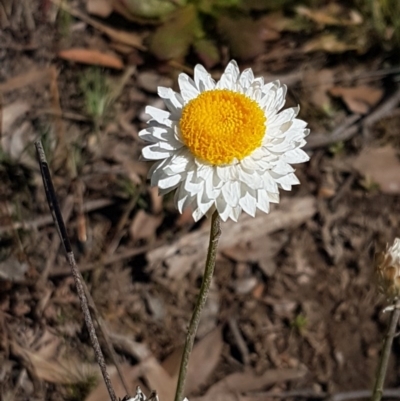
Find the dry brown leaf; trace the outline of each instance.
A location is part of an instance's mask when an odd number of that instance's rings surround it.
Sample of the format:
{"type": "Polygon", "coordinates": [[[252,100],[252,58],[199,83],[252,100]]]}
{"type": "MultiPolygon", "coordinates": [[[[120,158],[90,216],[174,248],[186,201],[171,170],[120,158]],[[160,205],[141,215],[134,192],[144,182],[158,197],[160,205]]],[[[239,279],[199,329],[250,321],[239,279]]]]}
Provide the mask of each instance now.
{"type": "Polygon", "coordinates": [[[155,238],[157,229],[161,224],[163,220],[163,215],[152,215],[147,213],[143,210],[139,210],[134,217],[130,227],[130,233],[133,240],[146,239],[150,239],[155,238]]]}
{"type": "Polygon", "coordinates": [[[323,25],[332,25],[341,26],[358,25],[362,23],[363,21],[361,14],[354,10],[348,10],[341,6],[337,3],[329,3],[327,6],[319,9],[313,9],[303,6],[299,6],[295,9],[299,15],[306,17],[318,24],[323,25]]]}
{"type": "Polygon", "coordinates": [[[353,50],[358,50],[358,46],[352,43],[347,43],[338,39],[336,35],[332,34],[323,34],[311,40],[304,45],[303,50],[305,52],[325,51],[331,53],[342,53],[346,51],[353,50]]]}
{"type": "Polygon", "coordinates": [[[29,363],[35,370],[37,377],[47,382],[54,383],[70,384],[82,381],[87,376],[96,377],[99,373],[97,364],[86,364],[79,360],[75,357],[70,355],[70,358],[54,358],[56,344],[51,343],[47,346],[37,351],[33,351],[23,348],[14,342],[12,346],[13,353],[18,355],[29,363]]]}
{"type": "Polygon", "coordinates": [[[174,399],[175,392],[176,386],[176,380],[174,380],[154,357],[152,357],[142,362],[142,374],[146,379],[148,383],[150,388],[156,390],[160,400],[170,400],[174,399]]]}
{"type": "Polygon", "coordinates": [[[266,387],[276,383],[299,379],[305,376],[308,371],[304,368],[297,369],[284,369],[268,370],[259,376],[254,372],[234,373],[229,375],[212,386],[206,394],[205,399],[212,399],[213,396],[220,393],[243,393],[245,392],[261,390],[266,387]]]}
{"type": "Polygon", "coordinates": [[[353,163],[354,168],[368,179],[379,185],[381,191],[388,194],[400,194],[400,161],[395,150],[391,145],[379,148],[365,148],[356,158],[353,163]]]}
{"type": "MultiPolygon", "coordinates": [[[[273,210],[268,214],[257,214],[256,219],[243,214],[238,223],[230,222],[224,223],[222,229],[222,234],[219,245],[220,251],[229,247],[232,247],[239,243],[244,243],[254,241],[259,238],[278,230],[294,228],[298,226],[306,221],[316,213],[315,199],[314,196],[292,199],[283,199],[278,208],[273,210]]],[[[146,254],[151,267],[159,266],[162,262],[168,267],[167,275],[176,280],[182,279],[189,271],[194,269],[200,272],[203,268],[203,263],[207,250],[209,234],[209,225],[206,225],[203,229],[192,232],[173,243],[150,251],[146,254]]]]}
{"type": "Polygon", "coordinates": [[[7,133],[10,129],[16,120],[23,116],[23,115],[29,111],[30,105],[29,103],[23,100],[18,100],[8,105],[3,106],[2,112],[1,131],[3,135],[7,133]]]}
{"type": "Polygon", "coordinates": [[[334,69],[321,69],[319,70],[310,70],[304,72],[304,81],[306,88],[308,83],[312,88],[309,92],[309,96],[310,100],[313,104],[319,108],[328,108],[331,102],[331,99],[328,95],[328,91],[332,86],[334,82],[334,69]]]}
{"type": "Polygon", "coordinates": [[[90,17],[76,9],[71,8],[65,1],[57,0],[50,0],[61,8],[75,17],[83,21],[102,32],[114,40],[136,48],[142,50],[146,50],[145,46],[143,46],[143,38],[135,32],[131,32],[119,30],[110,27],[105,25],[90,17]]]}
{"type": "Polygon", "coordinates": [[[0,263],[0,279],[5,281],[20,282],[24,281],[26,272],[27,272],[29,267],[27,263],[23,261],[19,261],[18,259],[12,256],[5,260],[0,263]]]}
{"type": "MultiPolygon", "coordinates": [[[[185,389],[185,395],[199,390],[200,387],[205,384],[210,376],[214,371],[219,361],[223,346],[222,335],[222,328],[219,327],[209,333],[194,346],[189,363],[187,378],[185,389]]],[[[183,350],[183,346],[174,352],[161,364],[164,368],[174,380],[175,383],[178,378],[180,363],[183,350]]]]}
{"type": "Polygon", "coordinates": [[[199,341],[194,348],[190,358],[185,389],[186,394],[192,393],[198,391],[207,381],[216,368],[220,358],[223,346],[222,333],[222,328],[218,327],[199,341]]]}
{"type": "MultiPolygon", "coordinates": [[[[130,394],[135,394],[135,390],[137,386],[140,386],[142,390],[146,393],[150,392],[145,386],[139,379],[141,375],[141,365],[132,366],[124,364],[120,366],[121,372],[127,384],[130,394]]],[[[98,385],[90,393],[85,399],[84,401],[109,401],[110,397],[107,389],[105,385],[103,380],[99,380],[98,385]]],[[[117,396],[121,399],[126,395],[125,390],[122,384],[115,366],[107,367],[109,373],[112,386],[117,396]]]]}
{"type": "Polygon", "coordinates": [[[121,59],[115,55],[107,54],[97,50],[80,48],[72,48],[67,50],[63,50],[58,53],[58,56],[63,59],[80,63],[92,65],[97,65],[110,68],[118,69],[122,69],[124,65],[121,59]]]}
{"type": "Polygon", "coordinates": [[[108,17],[112,12],[113,10],[113,0],[87,0],[86,7],[86,9],[90,14],[98,16],[104,18],[108,17]]]}
{"type": "Polygon", "coordinates": [[[265,45],[262,36],[264,30],[265,32],[265,24],[261,23],[248,16],[239,16],[233,17],[226,15],[221,15],[217,22],[218,30],[224,40],[226,40],[229,45],[230,51],[233,57],[237,57],[243,59],[251,59],[261,54],[265,51],[265,45]]]}
{"type": "Polygon", "coordinates": [[[277,12],[273,12],[269,13],[260,19],[261,25],[267,27],[269,28],[267,29],[273,30],[277,32],[282,32],[290,29],[293,25],[293,20],[288,18],[284,16],[282,12],[278,11],[277,12]]]}
{"type": "Polygon", "coordinates": [[[26,151],[29,145],[35,140],[36,136],[32,124],[25,120],[22,124],[10,132],[6,135],[2,135],[1,140],[1,149],[7,156],[13,160],[17,160],[21,162],[21,158],[23,155],[25,156],[23,162],[27,165],[31,164],[32,159],[26,151]]]}
{"type": "Polygon", "coordinates": [[[139,74],[137,78],[137,85],[141,88],[151,93],[157,93],[159,86],[168,87],[173,87],[173,80],[170,78],[151,71],[146,71],[139,74]]]}
{"type": "Polygon", "coordinates": [[[192,211],[188,208],[184,210],[182,214],[179,215],[175,222],[176,226],[179,227],[189,226],[194,224],[194,220],[192,215],[192,211]]]}
{"type": "Polygon", "coordinates": [[[49,81],[52,75],[52,67],[39,70],[34,69],[25,73],[19,75],[15,77],[11,78],[5,82],[0,84],[0,93],[5,93],[16,90],[22,88],[31,84],[35,84],[40,83],[44,81],[49,81]]]}
{"type": "Polygon", "coordinates": [[[353,112],[357,114],[365,114],[369,112],[371,108],[375,106],[382,98],[383,94],[383,90],[379,88],[374,87],[365,85],[361,85],[356,87],[351,88],[337,87],[339,86],[333,87],[328,92],[333,96],[342,98],[348,108],[353,112]]]}
{"type": "Polygon", "coordinates": [[[163,210],[163,197],[159,195],[159,192],[157,187],[152,187],[148,190],[150,195],[151,201],[151,206],[152,212],[155,216],[156,215],[160,214],[163,210]]]}

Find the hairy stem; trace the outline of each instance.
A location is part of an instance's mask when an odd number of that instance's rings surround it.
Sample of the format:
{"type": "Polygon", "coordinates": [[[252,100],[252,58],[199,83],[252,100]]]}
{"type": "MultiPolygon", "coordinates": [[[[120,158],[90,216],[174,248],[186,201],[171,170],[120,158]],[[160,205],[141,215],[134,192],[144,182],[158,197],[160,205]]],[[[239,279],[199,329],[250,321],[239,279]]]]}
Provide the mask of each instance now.
{"type": "Polygon", "coordinates": [[[192,316],[188,329],[181,362],[177,386],[175,397],[175,401],[182,401],[189,361],[189,359],[193,346],[202,311],[205,305],[212,280],[217,252],[218,243],[221,233],[220,224],[220,220],[217,210],[212,215],[210,236],[208,250],[203,279],[192,316]]]}
{"type": "Polygon", "coordinates": [[[372,396],[370,401],[380,401],[382,397],[383,393],[383,388],[387,369],[392,345],[400,315],[400,301],[393,302],[393,309],[391,313],[389,325],[384,339],[383,345],[382,352],[380,356],[378,368],[376,374],[375,382],[372,396]]]}

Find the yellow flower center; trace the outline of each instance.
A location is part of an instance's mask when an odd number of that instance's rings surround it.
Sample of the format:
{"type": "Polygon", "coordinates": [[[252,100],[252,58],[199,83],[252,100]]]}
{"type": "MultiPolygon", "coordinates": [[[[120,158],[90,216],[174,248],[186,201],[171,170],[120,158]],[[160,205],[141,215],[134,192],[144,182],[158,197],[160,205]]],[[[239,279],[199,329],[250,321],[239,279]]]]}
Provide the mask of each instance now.
{"type": "Polygon", "coordinates": [[[263,111],[256,102],[244,95],[230,90],[211,90],[203,92],[198,96],[190,101],[183,109],[180,121],[180,130],[184,142],[194,156],[213,165],[222,165],[231,163],[235,159],[240,160],[247,156],[260,146],[266,130],[266,117],[263,111]]]}

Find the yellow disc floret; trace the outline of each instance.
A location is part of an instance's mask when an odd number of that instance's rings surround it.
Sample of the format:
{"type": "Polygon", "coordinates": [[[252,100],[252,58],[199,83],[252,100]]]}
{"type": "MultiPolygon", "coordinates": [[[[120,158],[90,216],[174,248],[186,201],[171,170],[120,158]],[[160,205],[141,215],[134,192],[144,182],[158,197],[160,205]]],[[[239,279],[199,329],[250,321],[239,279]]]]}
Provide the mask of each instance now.
{"type": "Polygon", "coordinates": [[[247,156],[260,146],[266,130],[266,117],[263,111],[255,101],[240,93],[229,90],[212,90],[203,92],[198,96],[190,101],[183,109],[179,125],[183,141],[195,157],[214,165],[224,165],[230,163],[236,159],[240,160],[247,156]]]}

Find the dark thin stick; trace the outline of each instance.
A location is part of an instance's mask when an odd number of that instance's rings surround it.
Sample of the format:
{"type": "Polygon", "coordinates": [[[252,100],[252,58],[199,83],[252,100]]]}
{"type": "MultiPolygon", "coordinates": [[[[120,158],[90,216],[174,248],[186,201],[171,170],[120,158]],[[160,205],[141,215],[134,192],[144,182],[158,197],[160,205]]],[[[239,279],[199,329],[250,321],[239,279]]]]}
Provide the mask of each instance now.
{"type": "Polygon", "coordinates": [[[41,141],[37,141],[35,144],[46,195],[50,210],[65,250],[67,258],[71,268],[72,275],[74,279],[84,318],[95,354],[96,359],[101,371],[102,375],[109,394],[112,401],[118,401],[115,393],[107,370],[105,361],[99,343],[90,313],[82,281],[81,275],[77,266],[75,259],[61,212],[56,196],[50,173],[49,167],[46,158],[41,141]]]}

